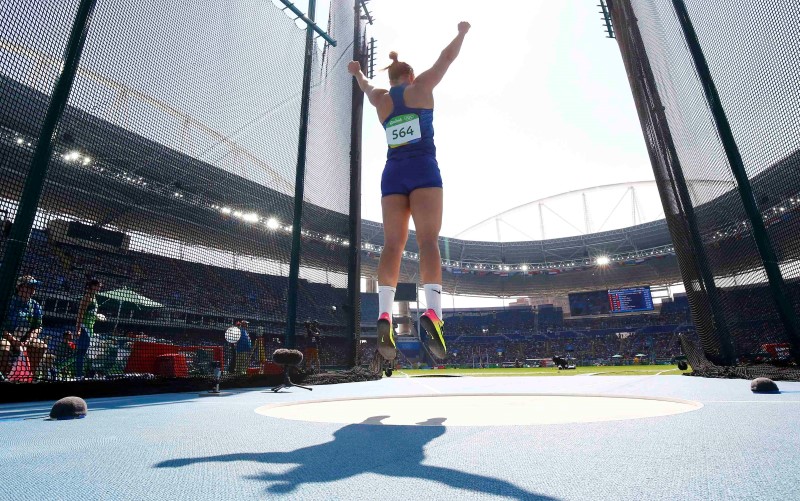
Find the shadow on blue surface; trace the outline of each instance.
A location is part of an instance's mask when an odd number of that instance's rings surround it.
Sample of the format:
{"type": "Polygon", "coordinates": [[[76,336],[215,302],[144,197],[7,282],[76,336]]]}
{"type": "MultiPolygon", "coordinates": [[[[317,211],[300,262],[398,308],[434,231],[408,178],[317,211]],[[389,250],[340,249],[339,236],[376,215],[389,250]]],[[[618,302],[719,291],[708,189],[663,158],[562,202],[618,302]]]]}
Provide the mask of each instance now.
{"type": "Polygon", "coordinates": [[[290,493],[303,484],[333,482],[366,473],[372,473],[391,477],[418,478],[447,485],[454,488],[518,499],[546,501],[556,499],[530,492],[501,479],[469,473],[453,469],[421,464],[425,458],[424,447],[431,441],[443,435],[447,429],[443,424],[446,418],[431,418],[417,426],[379,426],[388,416],[374,416],[360,423],[344,426],[335,432],[333,441],[286,452],[245,453],[169,460],[156,464],[157,468],[174,468],[200,463],[250,461],[268,464],[294,464],[298,465],[282,474],[264,473],[248,478],[272,484],[266,489],[270,494],[290,493]]]}

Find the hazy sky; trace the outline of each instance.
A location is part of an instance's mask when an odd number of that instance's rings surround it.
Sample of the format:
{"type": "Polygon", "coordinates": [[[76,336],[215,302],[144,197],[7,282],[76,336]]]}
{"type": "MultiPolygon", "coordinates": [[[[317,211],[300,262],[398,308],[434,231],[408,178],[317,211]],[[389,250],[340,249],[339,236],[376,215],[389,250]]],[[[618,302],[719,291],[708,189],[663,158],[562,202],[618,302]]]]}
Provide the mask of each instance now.
{"type": "MultiPolygon", "coordinates": [[[[613,183],[654,179],[616,40],[605,39],[596,0],[567,0],[555,3],[542,0],[513,0],[501,3],[484,1],[374,0],[368,4],[376,20],[369,33],[377,40],[379,65],[387,66],[389,51],[394,50],[419,73],[430,67],[457,32],[457,23],[464,19],[472,25],[459,57],[435,92],[435,141],[445,189],[445,202],[442,235],[451,236],[479,221],[511,207],[570,190],[613,183]]],[[[365,106],[363,153],[362,217],[380,222],[380,178],[386,155],[385,135],[371,106],[365,106]]],[[[386,72],[378,72],[373,83],[389,88],[386,72]]]]}

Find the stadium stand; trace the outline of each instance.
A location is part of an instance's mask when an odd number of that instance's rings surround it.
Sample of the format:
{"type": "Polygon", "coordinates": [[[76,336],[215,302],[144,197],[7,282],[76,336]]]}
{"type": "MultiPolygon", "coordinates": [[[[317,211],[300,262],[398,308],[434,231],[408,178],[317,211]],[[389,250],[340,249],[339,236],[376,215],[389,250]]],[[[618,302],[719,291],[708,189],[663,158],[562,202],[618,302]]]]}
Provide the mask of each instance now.
{"type": "MultiPolygon", "coordinates": [[[[283,317],[270,311],[286,300],[287,278],[209,265],[134,251],[114,252],[54,242],[44,230],[34,230],[22,272],[36,275],[43,282],[39,296],[45,315],[45,332],[50,359],[58,358],[64,330],[68,329],[76,312],[81,288],[87,276],[100,277],[106,290],[127,288],[162,304],[164,308],[150,309],[121,308],[119,312],[101,303],[100,311],[108,318],[100,329],[108,335],[95,346],[107,357],[110,351],[117,351],[97,372],[121,371],[122,359],[131,352],[133,338],[207,345],[221,342],[221,332],[239,318],[249,320],[253,332],[264,338],[266,351],[280,345],[285,325],[283,317]]],[[[582,364],[609,363],[666,363],[681,355],[678,334],[695,334],[686,295],[663,301],[656,312],[639,314],[566,317],[560,308],[551,306],[445,310],[446,334],[451,355],[444,363],[457,365],[508,364],[516,360],[543,360],[562,354],[582,364]]],[[[345,366],[348,347],[342,318],[337,307],[346,301],[346,291],[327,284],[304,282],[298,318],[319,320],[324,334],[320,355],[323,366],[345,366]]],[[[739,330],[737,349],[745,361],[764,359],[763,341],[771,330],[778,331],[775,320],[750,303],[756,287],[727,288],[722,293],[738,305],[739,317],[732,327],[739,330]]],[[[374,341],[373,319],[377,316],[377,294],[362,292],[362,365],[370,364],[374,341]]],[[[412,352],[404,356],[404,364],[425,364],[425,357],[412,352]]],[[[797,294],[796,284],[791,293],[797,294]]]]}

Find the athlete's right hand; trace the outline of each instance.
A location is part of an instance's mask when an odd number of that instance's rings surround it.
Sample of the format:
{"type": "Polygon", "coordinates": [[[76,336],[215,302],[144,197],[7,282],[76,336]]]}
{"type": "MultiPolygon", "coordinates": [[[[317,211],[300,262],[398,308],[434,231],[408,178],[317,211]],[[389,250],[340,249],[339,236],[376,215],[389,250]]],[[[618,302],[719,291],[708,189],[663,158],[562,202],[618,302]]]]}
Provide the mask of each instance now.
{"type": "Polygon", "coordinates": [[[465,34],[470,30],[471,26],[469,22],[460,22],[458,25],[458,30],[459,34],[465,34]]]}
{"type": "Polygon", "coordinates": [[[350,61],[352,62],[348,63],[348,68],[347,66],[348,71],[351,75],[355,75],[361,71],[360,63],[357,61],[350,61]]]}

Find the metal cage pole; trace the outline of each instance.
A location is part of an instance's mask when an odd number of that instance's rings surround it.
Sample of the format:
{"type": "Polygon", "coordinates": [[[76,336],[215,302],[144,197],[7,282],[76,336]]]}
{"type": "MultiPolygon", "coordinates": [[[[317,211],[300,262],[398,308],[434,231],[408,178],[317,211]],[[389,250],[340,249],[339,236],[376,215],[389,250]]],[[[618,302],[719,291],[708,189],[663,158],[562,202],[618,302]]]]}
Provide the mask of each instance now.
{"type": "Polygon", "coordinates": [[[292,12],[300,19],[306,23],[307,27],[311,29],[330,44],[335,47],[338,43],[331,36],[315,24],[315,4],[312,8],[312,3],[309,3],[309,16],[304,15],[293,3],[288,0],[279,0],[287,7],[284,7],[292,12]]]}
{"type": "Polygon", "coordinates": [[[309,9],[306,33],[305,60],[302,86],[301,109],[301,120],[299,132],[298,155],[296,172],[292,234],[292,241],[287,298],[287,312],[284,347],[291,349],[296,347],[296,325],[299,284],[299,275],[301,252],[301,228],[303,209],[305,169],[306,165],[311,79],[313,47],[314,41],[316,0],[309,0],[309,9]]]}
{"type": "MultiPolygon", "coordinates": [[[[353,367],[359,364],[358,349],[360,341],[360,323],[361,319],[360,296],[361,262],[360,257],[361,245],[361,173],[362,123],[364,94],[353,78],[352,86],[351,137],[350,160],[349,226],[348,271],[348,301],[349,309],[347,319],[347,331],[351,337],[347,364],[353,367]]],[[[361,12],[362,0],[354,0],[353,60],[364,63],[364,52],[361,39],[361,12]]]]}
{"type": "Polygon", "coordinates": [[[57,79],[41,128],[20,199],[19,204],[0,269],[0,311],[4,317],[10,300],[14,293],[15,277],[19,272],[35,219],[53,150],[53,135],[66,107],[84,47],[96,3],[96,0],[82,0],[78,7],[64,53],[64,59],[61,72],[57,79]]]}

